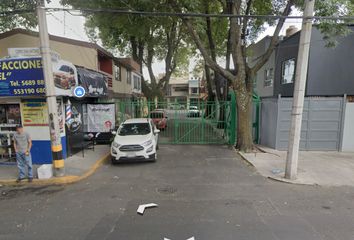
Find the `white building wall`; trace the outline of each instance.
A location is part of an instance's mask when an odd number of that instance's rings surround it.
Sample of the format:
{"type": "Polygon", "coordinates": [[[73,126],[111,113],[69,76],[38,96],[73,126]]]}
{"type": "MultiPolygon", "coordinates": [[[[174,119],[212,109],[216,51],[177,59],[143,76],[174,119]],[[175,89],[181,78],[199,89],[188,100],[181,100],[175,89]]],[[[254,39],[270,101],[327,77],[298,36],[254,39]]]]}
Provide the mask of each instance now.
{"type": "Polygon", "coordinates": [[[184,96],[187,97],[188,95],[188,85],[179,85],[175,84],[177,85],[171,85],[171,97],[180,97],[184,96]],[[176,88],[185,88],[185,91],[176,91],[176,88]]]}

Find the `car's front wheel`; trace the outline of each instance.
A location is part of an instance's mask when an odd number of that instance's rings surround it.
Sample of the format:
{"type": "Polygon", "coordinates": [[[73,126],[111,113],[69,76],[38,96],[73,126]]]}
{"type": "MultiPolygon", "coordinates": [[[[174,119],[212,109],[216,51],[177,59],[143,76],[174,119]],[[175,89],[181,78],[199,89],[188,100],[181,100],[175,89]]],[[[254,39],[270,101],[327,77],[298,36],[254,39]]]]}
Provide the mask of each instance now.
{"type": "Polygon", "coordinates": [[[116,161],[115,157],[111,157],[111,163],[112,165],[117,164],[117,159],[116,161]]]}

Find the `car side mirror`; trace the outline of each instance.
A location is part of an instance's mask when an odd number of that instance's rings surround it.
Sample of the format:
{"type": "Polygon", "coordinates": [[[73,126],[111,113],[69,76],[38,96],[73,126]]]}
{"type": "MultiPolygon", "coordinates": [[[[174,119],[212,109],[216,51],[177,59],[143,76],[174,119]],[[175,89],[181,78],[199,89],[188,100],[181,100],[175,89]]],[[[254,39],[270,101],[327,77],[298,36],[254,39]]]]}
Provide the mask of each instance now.
{"type": "Polygon", "coordinates": [[[114,135],[116,135],[118,133],[115,131],[110,132],[114,135]]]}
{"type": "Polygon", "coordinates": [[[155,129],[154,132],[154,134],[156,134],[160,133],[160,130],[159,129],[155,129]]]}

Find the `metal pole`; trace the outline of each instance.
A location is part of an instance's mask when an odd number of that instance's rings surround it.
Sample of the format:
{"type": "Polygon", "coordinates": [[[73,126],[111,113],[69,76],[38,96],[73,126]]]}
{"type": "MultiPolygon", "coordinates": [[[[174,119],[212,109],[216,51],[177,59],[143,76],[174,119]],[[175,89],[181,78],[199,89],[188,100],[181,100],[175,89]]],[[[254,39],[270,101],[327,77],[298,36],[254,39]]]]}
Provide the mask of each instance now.
{"type": "Polygon", "coordinates": [[[306,0],[305,3],[304,17],[300,37],[299,49],[296,67],[295,83],[294,92],[294,96],[292,110],[292,117],[289,138],[289,143],[288,148],[286,165],[285,178],[290,179],[296,179],[297,174],[298,162],[299,149],[301,133],[302,116],[303,110],[305,92],[307,76],[308,64],[309,53],[311,36],[312,26],[312,19],[307,17],[312,17],[314,12],[315,0],[306,0]]]}
{"type": "Polygon", "coordinates": [[[62,176],[65,174],[64,163],[62,152],[62,148],[57,108],[57,102],[54,83],[52,68],[51,53],[49,45],[49,38],[47,26],[45,7],[44,0],[38,0],[37,10],[40,42],[40,47],[42,58],[44,76],[46,91],[46,97],[48,108],[50,137],[51,143],[51,149],[53,160],[53,170],[55,176],[62,176]]]}

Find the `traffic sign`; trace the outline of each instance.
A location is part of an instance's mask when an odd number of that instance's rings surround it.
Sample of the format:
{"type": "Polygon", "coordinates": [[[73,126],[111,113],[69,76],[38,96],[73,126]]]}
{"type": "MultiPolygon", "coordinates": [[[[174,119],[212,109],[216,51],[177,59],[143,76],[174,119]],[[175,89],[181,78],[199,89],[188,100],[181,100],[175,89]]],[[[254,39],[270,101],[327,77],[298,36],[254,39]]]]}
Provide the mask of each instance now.
{"type": "Polygon", "coordinates": [[[86,93],[85,89],[81,86],[76,86],[73,91],[74,96],[79,98],[84,97],[86,93]]]}

